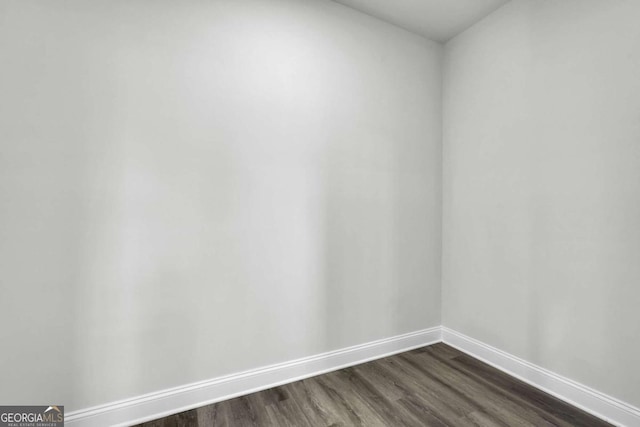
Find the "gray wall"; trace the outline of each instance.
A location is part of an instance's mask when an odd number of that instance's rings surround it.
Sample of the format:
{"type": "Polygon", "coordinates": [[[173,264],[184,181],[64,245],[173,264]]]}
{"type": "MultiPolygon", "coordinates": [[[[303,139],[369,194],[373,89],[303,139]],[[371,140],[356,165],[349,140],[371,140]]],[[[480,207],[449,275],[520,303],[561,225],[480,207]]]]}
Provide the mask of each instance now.
{"type": "Polygon", "coordinates": [[[515,0],[446,45],[445,68],[443,310],[444,325],[637,406],[640,402],[640,343],[640,285],[640,24],[640,3],[636,0],[515,0]]]}
{"type": "Polygon", "coordinates": [[[2,404],[64,402],[68,411],[412,331],[440,325],[441,165],[441,46],[329,1],[272,0],[166,1],[0,1],[0,343],[0,375],[2,404]]]}

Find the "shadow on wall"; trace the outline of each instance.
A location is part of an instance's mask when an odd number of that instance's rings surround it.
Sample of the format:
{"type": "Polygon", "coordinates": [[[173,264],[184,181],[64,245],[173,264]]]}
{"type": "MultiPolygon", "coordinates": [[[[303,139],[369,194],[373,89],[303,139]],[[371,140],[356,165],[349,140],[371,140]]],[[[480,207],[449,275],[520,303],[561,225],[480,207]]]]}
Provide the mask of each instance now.
{"type": "Polygon", "coordinates": [[[323,176],[326,183],[324,198],[325,221],[324,260],[325,264],[324,301],[326,323],[325,340],[329,347],[335,349],[416,330],[429,324],[428,318],[434,314],[425,312],[433,300],[439,301],[439,292],[430,287],[429,281],[439,281],[440,268],[439,261],[439,212],[437,208],[438,188],[430,185],[437,173],[429,155],[436,156],[432,149],[397,142],[389,128],[393,124],[380,122],[378,132],[353,136],[351,128],[335,134],[324,160],[323,176]],[[369,149],[365,150],[357,141],[367,141],[369,149]],[[420,162],[418,169],[411,166],[420,162]]]}
{"type": "Polygon", "coordinates": [[[538,2],[534,0],[509,3],[487,19],[447,45],[446,131],[445,216],[445,324],[540,366],[633,404],[639,401],[638,377],[618,367],[632,365],[639,354],[633,338],[639,334],[636,306],[637,289],[632,285],[640,276],[637,260],[640,238],[637,223],[640,205],[638,201],[640,124],[638,117],[640,94],[637,22],[639,3],[628,1],[586,1],[538,2]]]}
{"type": "Polygon", "coordinates": [[[62,2],[2,3],[0,39],[13,41],[0,47],[3,63],[0,82],[0,191],[5,202],[0,210],[0,248],[2,341],[21,343],[11,352],[0,352],[2,380],[16,387],[0,389],[0,401],[13,403],[44,402],[65,404],[66,412],[438,325],[439,321],[440,95],[427,97],[439,84],[439,46],[331,2],[297,2],[288,0],[198,3],[198,14],[181,2],[126,2],[62,2]]]}

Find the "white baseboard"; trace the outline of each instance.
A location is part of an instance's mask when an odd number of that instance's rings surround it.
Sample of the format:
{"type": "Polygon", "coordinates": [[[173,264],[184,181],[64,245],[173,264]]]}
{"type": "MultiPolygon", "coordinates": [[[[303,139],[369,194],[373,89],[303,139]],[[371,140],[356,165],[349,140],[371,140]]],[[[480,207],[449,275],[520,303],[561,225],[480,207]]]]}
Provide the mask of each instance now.
{"type": "Polygon", "coordinates": [[[95,407],[68,413],[64,420],[68,427],[80,427],[127,426],[163,417],[191,409],[284,384],[417,348],[442,341],[440,326],[406,334],[279,364],[173,388],[95,407]]]}
{"type": "Polygon", "coordinates": [[[296,360],[169,389],[95,407],[68,413],[65,420],[67,426],[78,427],[128,426],[284,384],[443,341],[448,344],[474,357],[583,410],[618,426],[631,427],[640,427],[640,410],[630,405],[476,340],[446,327],[436,327],[296,360]]]}
{"type": "Polygon", "coordinates": [[[634,407],[576,382],[568,379],[474,339],[443,326],[442,331],[443,342],[458,349],[527,383],[602,419],[618,426],[633,427],[640,427],[640,409],[634,407]]]}

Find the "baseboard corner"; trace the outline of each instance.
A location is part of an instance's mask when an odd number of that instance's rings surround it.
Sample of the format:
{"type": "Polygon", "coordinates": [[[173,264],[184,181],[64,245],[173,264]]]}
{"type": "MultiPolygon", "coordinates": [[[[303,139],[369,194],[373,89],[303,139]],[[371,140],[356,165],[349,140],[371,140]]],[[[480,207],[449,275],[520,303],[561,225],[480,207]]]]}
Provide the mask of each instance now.
{"type": "Polygon", "coordinates": [[[538,366],[449,328],[442,326],[442,338],[443,342],[508,374],[614,425],[624,427],[640,427],[640,409],[593,389],[538,366]]]}

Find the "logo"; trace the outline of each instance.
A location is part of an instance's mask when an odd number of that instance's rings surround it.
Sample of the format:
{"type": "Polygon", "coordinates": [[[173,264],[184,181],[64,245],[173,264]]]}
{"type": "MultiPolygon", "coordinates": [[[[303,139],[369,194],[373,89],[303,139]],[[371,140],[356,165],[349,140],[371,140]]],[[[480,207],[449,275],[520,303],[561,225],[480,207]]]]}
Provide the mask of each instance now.
{"type": "Polygon", "coordinates": [[[0,427],[64,427],[64,406],[58,405],[51,405],[49,406],[0,406],[0,427]]]}

